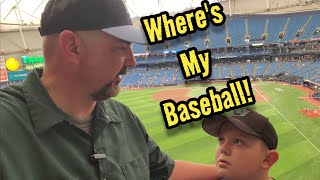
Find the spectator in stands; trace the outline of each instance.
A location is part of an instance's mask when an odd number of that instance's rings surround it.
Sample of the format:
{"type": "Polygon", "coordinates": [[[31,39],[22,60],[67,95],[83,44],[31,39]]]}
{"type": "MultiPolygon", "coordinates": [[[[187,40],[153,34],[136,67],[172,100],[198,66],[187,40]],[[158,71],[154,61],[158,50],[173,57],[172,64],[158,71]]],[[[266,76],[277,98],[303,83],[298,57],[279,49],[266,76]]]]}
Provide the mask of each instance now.
{"type": "Polygon", "coordinates": [[[203,121],[203,129],[208,133],[218,138],[218,143],[215,154],[215,159],[218,170],[223,176],[227,180],[267,180],[271,179],[268,174],[269,170],[277,161],[279,156],[277,150],[276,150],[278,142],[277,134],[274,128],[267,118],[252,110],[246,109],[238,109],[231,115],[218,115],[207,118],[203,121]]]}
{"type": "Polygon", "coordinates": [[[35,70],[29,73],[22,85],[6,87],[0,90],[0,170],[1,180],[12,179],[83,179],[87,180],[102,179],[128,179],[132,180],[149,179],[206,179],[218,179],[216,166],[173,160],[159,149],[157,143],[153,141],[138,118],[124,105],[110,98],[119,94],[120,74],[126,73],[126,67],[134,67],[136,63],[131,48],[131,43],[146,43],[144,32],[139,29],[134,28],[125,6],[121,0],[93,0],[89,1],[79,0],[49,0],[42,15],[40,33],[44,37],[43,46],[43,51],[45,59],[45,66],[43,70],[35,70]]]}

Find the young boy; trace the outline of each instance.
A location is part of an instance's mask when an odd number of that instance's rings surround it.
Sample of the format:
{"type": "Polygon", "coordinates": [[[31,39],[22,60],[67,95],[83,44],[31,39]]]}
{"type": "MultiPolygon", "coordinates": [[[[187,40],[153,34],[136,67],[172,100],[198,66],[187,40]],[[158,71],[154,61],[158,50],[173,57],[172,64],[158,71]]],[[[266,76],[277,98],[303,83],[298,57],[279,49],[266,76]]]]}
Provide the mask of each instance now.
{"type": "Polygon", "coordinates": [[[224,180],[269,180],[274,179],[269,176],[268,171],[277,161],[279,157],[278,153],[276,150],[278,142],[278,138],[274,128],[267,118],[252,110],[244,109],[236,110],[234,114],[230,116],[220,115],[213,116],[204,120],[202,125],[205,132],[218,138],[218,143],[215,155],[215,159],[218,172],[222,175],[224,180]]]}

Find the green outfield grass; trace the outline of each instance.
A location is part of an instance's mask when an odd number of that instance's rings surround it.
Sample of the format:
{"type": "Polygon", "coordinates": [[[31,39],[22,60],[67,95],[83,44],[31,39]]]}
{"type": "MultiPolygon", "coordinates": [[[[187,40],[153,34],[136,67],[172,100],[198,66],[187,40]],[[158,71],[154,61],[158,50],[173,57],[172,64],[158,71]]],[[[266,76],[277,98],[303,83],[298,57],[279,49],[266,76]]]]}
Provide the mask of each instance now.
{"type": "MultiPolygon", "coordinates": [[[[280,158],[278,162],[271,170],[271,175],[276,178],[282,180],[315,180],[320,179],[320,142],[319,138],[320,132],[320,118],[312,119],[307,118],[297,110],[304,107],[313,108],[318,108],[297,97],[306,96],[305,93],[292,87],[271,82],[253,82],[254,86],[258,85],[260,91],[272,100],[269,102],[264,102],[256,103],[256,110],[260,113],[268,117],[275,127],[279,137],[279,141],[278,150],[280,154],[280,158]],[[284,91],[276,91],[279,88],[284,91]]],[[[214,153],[217,142],[215,138],[210,136],[203,131],[201,125],[202,121],[197,121],[182,125],[174,129],[166,130],[160,109],[159,102],[155,101],[152,97],[154,93],[165,89],[186,88],[185,86],[179,86],[177,87],[169,87],[149,88],[137,90],[123,90],[116,99],[129,106],[134,113],[138,116],[145,126],[150,136],[160,145],[161,149],[175,159],[212,164],[214,164],[214,153]]],[[[224,87],[225,83],[219,84],[201,84],[188,86],[191,90],[189,94],[190,97],[197,97],[202,94],[205,94],[205,89],[209,86],[213,86],[219,89],[224,87]]]]}

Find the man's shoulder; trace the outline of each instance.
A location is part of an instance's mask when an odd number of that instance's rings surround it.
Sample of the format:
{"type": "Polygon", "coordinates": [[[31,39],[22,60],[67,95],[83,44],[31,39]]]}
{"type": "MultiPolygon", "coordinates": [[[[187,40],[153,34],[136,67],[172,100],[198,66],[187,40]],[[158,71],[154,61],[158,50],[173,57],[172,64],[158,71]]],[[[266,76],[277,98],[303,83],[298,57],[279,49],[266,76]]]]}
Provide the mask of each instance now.
{"type": "Polygon", "coordinates": [[[0,124],[4,123],[5,119],[7,122],[10,118],[11,121],[14,118],[18,118],[18,116],[23,115],[24,115],[28,112],[26,103],[26,99],[23,93],[22,89],[20,85],[15,85],[11,86],[8,86],[0,89],[0,124]]]}
{"type": "MultiPolygon", "coordinates": [[[[10,85],[12,86],[7,86],[0,89],[0,102],[4,101],[8,101],[19,102],[25,103],[25,99],[22,88],[22,85],[10,85]]],[[[3,103],[0,104],[1,105],[3,105],[3,103]]]]}

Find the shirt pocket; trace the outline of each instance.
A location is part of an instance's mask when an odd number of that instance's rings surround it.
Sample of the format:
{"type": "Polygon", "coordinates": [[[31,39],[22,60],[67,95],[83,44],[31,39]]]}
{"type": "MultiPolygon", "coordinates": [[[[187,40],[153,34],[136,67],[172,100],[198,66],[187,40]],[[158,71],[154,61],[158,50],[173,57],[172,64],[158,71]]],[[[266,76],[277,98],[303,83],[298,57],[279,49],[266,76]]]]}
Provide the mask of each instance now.
{"type": "Polygon", "coordinates": [[[150,178],[149,166],[147,161],[145,157],[142,155],[140,155],[138,156],[129,162],[126,163],[122,165],[121,166],[122,171],[125,176],[127,180],[149,180],[150,178]]]}

